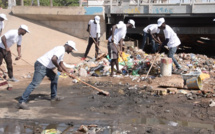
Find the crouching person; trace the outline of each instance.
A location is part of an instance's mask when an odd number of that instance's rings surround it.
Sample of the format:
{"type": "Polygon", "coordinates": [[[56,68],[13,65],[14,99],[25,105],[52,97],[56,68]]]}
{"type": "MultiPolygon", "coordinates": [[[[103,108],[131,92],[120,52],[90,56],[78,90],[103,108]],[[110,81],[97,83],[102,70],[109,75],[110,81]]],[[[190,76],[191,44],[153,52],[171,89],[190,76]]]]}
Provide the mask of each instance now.
{"type": "Polygon", "coordinates": [[[58,101],[63,99],[63,97],[61,97],[57,96],[57,95],[58,75],[52,70],[55,68],[57,68],[59,72],[63,72],[69,73],[66,69],[63,63],[63,58],[66,51],[68,54],[74,50],[77,51],[75,43],[73,41],[69,41],[63,46],[58,46],[49,51],[42,56],[43,57],[38,58],[34,65],[34,74],[32,82],[30,83],[23,94],[19,100],[19,106],[18,104],[19,109],[29,109],[29,108],[26,103],[31,93],[41,82],[45,76],[49,77],[49,78],[51,82],[51,101],[58,101]]]}

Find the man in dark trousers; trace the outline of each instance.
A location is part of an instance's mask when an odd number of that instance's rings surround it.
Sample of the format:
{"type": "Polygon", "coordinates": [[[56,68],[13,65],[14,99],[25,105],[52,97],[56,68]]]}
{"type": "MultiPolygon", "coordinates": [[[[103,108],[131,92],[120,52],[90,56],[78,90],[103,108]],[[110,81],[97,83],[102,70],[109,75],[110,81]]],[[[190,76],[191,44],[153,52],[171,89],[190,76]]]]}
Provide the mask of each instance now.
{"type": "Polygon", "coordinates": [[[84,57],[81,58],[81,60],[85,60],[88,54],[93,43],[95,43],[95,58],[97,58],[98,54],[98,49],[100,48],[98,48],[100,40],[100,18],[99,16],[95,16],[94,20],[90,20],[88,24],[87,32],[89,32],[90,36],[88,41],[88,45],[85,52],[84,57]]]}
{"type": "Polygon", "coordinates": [[[143,52],[145,47],[146,42],[146,38],[148,37],[150,42],[151,42],[152,46],[152,52],[155,53],[156,53],[156,52],[158,49],[158,43],[160,43],[160,40],[158,35],[160,31],[160,29],[159,29],[157,24],[151,24],[147,26],[143,29],[143,35],[142,48],[143,52]]]}
{"type": "Polygon", "coordinates": [[[4,34],[1,38],[0,43],[0,66],[2,63],[3,59],[5,60],[7,67],[9,79],[7,80],[14,82],[18,82],[18,80],[13,77],[13,70],[11,54],[10,48],[13,44],[17,43],[17,47],[18,57],[17,56],[15,60],[19,60],[21,57],[21,49],[22,35],[23,37],[26,33],[27,32],[29,33],[28,27],[26,25],[22,25],[18,28],[20,29],[16,29],[10,30],[4,34]]]}
{"type": "Polygon", "coordinates": [[[162,30],[163,30],[165,38],[165,40],[160,47],[160,49],[166,45],[167,45],[169,50],[168,55],[169,58],[173,58],[172,59],[177,69],[177,70],[173,72],[177,73],[180,73],[184,70],[181,70],[181,66],[179,65],[177,61],[174,57],[174,55],[176,52],[178,47],[181,43],[181,42],[177,35],[170,26],[165,24],[165,19],[163,18],[159,18],[157,22],[158,22],[158,28],[162,30]]]}
{"type": "Polygon", "coordinates": [[[41,82],[45,76],[49,77],[49,78],[51,82],[51,101],[58,101],[63,99],[63,97],[61,97],[57,96],[57,95],[58,75],[52,70],[56,68],[57,68],[59,72],[63,72],[69,73],[63,63],[63,58],[66,51],[69,54],[73,50],[77,51],[76,46],[76,44],[72,41],[67,41],[64,46],[58,46],[49,51],[42,56],[43,57],[38,58],[34,65],[35,70],[32,82],[29,84],[19,101],[19,105],[18,105],[20,109],[29,109],[26,103],[31,93],[41,82]]]}
{"type": "Polygon", "coordinates": [[[122,50],[123,40],[125,37],[127,32],[127,28],[135,28],[135,21],[131,19],[130,19],[126,25],[125,23],[121,21],[117,24],[112,27],[112,35],[109,37],[108,42],[108,50],[109,56],[111,60],[111,73],[110,75],[112,78],[113,74],[114,65],[116,65],[117,71],[117,73],[120,73],[119,69],[118,60],[118,54],[122,55],[121,54],[122,50]],[[120,46],[120,50],[118,52],[118,45],[120,46]]]}

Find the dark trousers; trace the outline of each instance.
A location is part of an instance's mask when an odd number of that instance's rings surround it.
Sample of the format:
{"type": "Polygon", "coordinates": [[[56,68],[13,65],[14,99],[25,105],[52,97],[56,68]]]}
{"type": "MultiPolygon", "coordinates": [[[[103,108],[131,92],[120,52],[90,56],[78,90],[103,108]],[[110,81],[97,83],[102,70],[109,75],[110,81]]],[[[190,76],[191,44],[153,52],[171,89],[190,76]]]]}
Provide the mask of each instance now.
{"type": "Polygon", "coordinates": [[[146,41],[147,36],[148,37],[150,42],[151,42],[152,46],[152,52],[155,53],[156,53],[156,52],[158,49],[158,45],[152,37],[151,35],[145,32],[143,32],[143,36],[142,47],[143,52],[145,47],[146,41]]]}
{"type": "MultiPolygon", "coordinates": [[[[90,37],[88,41],[88,45],[86,49],[84,57],[86,58],[90,50],[92,45],[94,42],[92,38],[90,37]]],[[[100,40],[98,37],[98,44],[96,45],[95,43],[95,58],[97,58],[98,54],[98,50],[99,50],[97,46],[98,45],[99,47],[99,40],[100,40]]],[[[93,39],[96,41],[96,38],[93,39]]]]}
{"type": "Polygon", "coordinates": [[[2,65],[3,58],[5,60],[7,67],[9,79],[10,78],[14,77],[13,76],[13,70],[12,61],[11,52],[9,51],[10,52],[6,52],[6,49],[0,48],[0,65],[2,65]]]}

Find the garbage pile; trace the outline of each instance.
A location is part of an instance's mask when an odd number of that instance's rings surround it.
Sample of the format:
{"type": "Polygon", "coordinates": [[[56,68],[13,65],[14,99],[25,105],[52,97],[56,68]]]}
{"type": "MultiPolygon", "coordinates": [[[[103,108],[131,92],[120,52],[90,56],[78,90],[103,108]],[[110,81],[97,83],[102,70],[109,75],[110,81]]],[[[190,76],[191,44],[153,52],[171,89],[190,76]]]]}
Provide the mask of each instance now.
{"type": "MultiPolygon", "coordinates": [[[[153,56],[155,55],[150,55],[145,53],[141,50],[135,50],[134,48],[130,48],[125,52],[122,53],[122,57],[119,56],[119,60],[118,58],[119,64],[119,68],[121,72],[121,77],[124,76],[130,76],[128,75],[135,76],[139,76],[147,73],[151,65],[151,61],[152,61],[154,57],[153,56]]],[[[75,73],[83,77],[92,76],[96,77],[109,76],[110,74],[110,60],[111,60],[108,55],[107,56],[99,59],[92,59],[87,61],[83,61],[76,65],[71,69],[71,73],[75,73]]],[[[150,74],[158,75],[159,68],[159,59],[157,59],[152,69],[151,70],[150,74]]],[[[114,75],[114,77],[118,77],[120,76],[114,75]]],[[[161,56],[164,56],[164,54],[161,54],[161,56]]]]}
{"type": "MultiPolygon", "coordinates": [[[[141,78],[142,75],[149,73],[150,77],[155,78],[153,77],[160,76],[161,74],[161,59],[166,58],[167,58],[167,55],[163,53],[161,54],[148,54],[143,51],[142,50],[137,48],[129,47],[122,54],[118,59],[119,63],[119,68],[121,72],[121,75],[116,75],[115,73],[114,77],[126,77],[130,76],[133,79],[137,76],[141,78]],[[149,72],[150,66],[151,70],[149,72]],[[151,68],[152,63],[153,65],[151,68]]],[[[215,64],[215,60],[204,55],[188,53],[189,54],[183,53],[179,53],[181,54],[175,54],[176,59],[182,67],[183,73],[182,71],[183,74],[195,72],[197,69],[200,74],[202,73],[209,74],[214,73],[215,64]]],[[[75,73],[82,77],[92,76],[96,77],[109,76],[110,74],[110,60],[111,60],[107,54],[106,58],[105,56],[101,57],[98,59],[92,59],[87,61],[83,61],[78,64],[73,66],[71,70],[71,73],[75,73]]],[[[175,65],[173,63],[173,70],[175,69],[175,65]]],[[[171,73],[173,73],[172,70],[171,73]]],[[[172,68],[172,63],[171,66],[172,68]]],[[[143,77],[142,80],[144,79],[143,77]]]]}

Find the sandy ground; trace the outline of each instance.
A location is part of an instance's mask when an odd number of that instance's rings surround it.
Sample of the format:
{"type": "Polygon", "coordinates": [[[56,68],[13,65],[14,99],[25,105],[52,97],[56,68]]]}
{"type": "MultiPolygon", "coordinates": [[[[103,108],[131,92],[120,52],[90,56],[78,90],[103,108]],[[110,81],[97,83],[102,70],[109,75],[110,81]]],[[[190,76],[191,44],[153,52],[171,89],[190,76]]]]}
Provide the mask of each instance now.
{"type": "MultiPolygon", "coordinates": [[[[22,56],[23,60],[18,61],[14,61],[15,64],[20,65],[26,65],[29,63],[33,65],[37,58],[38,58],[56,46],[63,45],[69,40],[75,41],[78,52],[75,52],[72,56],[67,54],[65,55],[64,60],[65,62],[70,64],[73,63],[78,63],[81,58],[84,54],[85,50],[87,46],[87,40],[83,40],[64,33],[55,30],[39,24],[31,21],[20,18],[17,17],[10,14],[10,10],[0,9],[0,13],[4,13],[6,14],[8,19],[5,23],[5,27],[3,31],[3,34],[12,29],[18,29],[21,24],[24,24],[28,26],[30,32],[23,36],[22,45],[22,56]],[[27,61],[28,63],[24,62],[27,61]]],[[[95,53],[95,46],[93,45],[88,56],[90,57],[88,58],[93,58],[95,53]]],[[[11,52],[16,55],[17,55],[16,46],[17,45],[13,45],[11,48],[11,52]]],[[[106,52],[105,42],[102,42],[103,45],[99,48],[104,52],[106,52]]]]}
{"type": "MultiPolygon", "coordinates": [[[[188,100],[186,96],[182,93],[168,95],[162,96],[154,94],[152,90],[159,89],[166,89],[159,87],[159,83],[169,81],[167,80],[182,81],[181,77],[177,75],[170,77],[156,77],[150,84],[145,81],[137,82],[128,77],[117,78],[105,77],[95,77],[81,78],[96,87],[109,92],[110,96],[97,95],[97,91],[80,83],[74,84],[71,78],[66,78],[60,77],[58,88],[58,95],[66,97],[63,101],[51,103],[49,99],[50,91],[50,83],[48,79],[44,79],[39,87],[32,92],[28,104],[31,110],[21,110],[17,109],[17,102],[27,86],[31,82],[33,70],[33,64],[37,58],[55,46],[62,45],[68,40],[74,40],[77,44],[78,52],[72,55],[67,55],[64,60],[68,63],[74,64],[79,63],[87,45],[86,41],[71,36],[54,30],[8,14],[9,10],[0,10],[8,15],[8,19],[3,34],[10,29],[18,28],[21,24],[25,24],[29,26],[30,34],[26,34],[23,38],[22,55],[23,60],[14,62],[14,76],[21,81],[17,83],[10,83],[14,87],[10,92],[3,87],[0,90],[0,133],[14,133],[18,132],[24,134],[41,133],[42,130],[48,128],[56,128],[63,131],[71,125],[75,125],[64,133],[76,133],[77,129],[82,125],[88,125],[93,124],[98,125],[99,130],[97,134],[136,134],[153,133],[164,134],[168,133],[172,134],[191,133],[199,133],[210,134],[215,133],[215,128],[214,124],[215,118],[214,107],[209,107],[208,105],[211,98],[207,98],[201,95],[194,95],[194,100],[188,100]]],[[[214,78],[204,81],[205,87],[213,89],[214,78]]],[[[90,52],[89,56],[94,57],[94,47],[90,52]]],[[[14,44],[11,51],[16,54],[16,48],[14,44]]],[[[107,47],[101,47],[105,52],[107,47]]]]}

